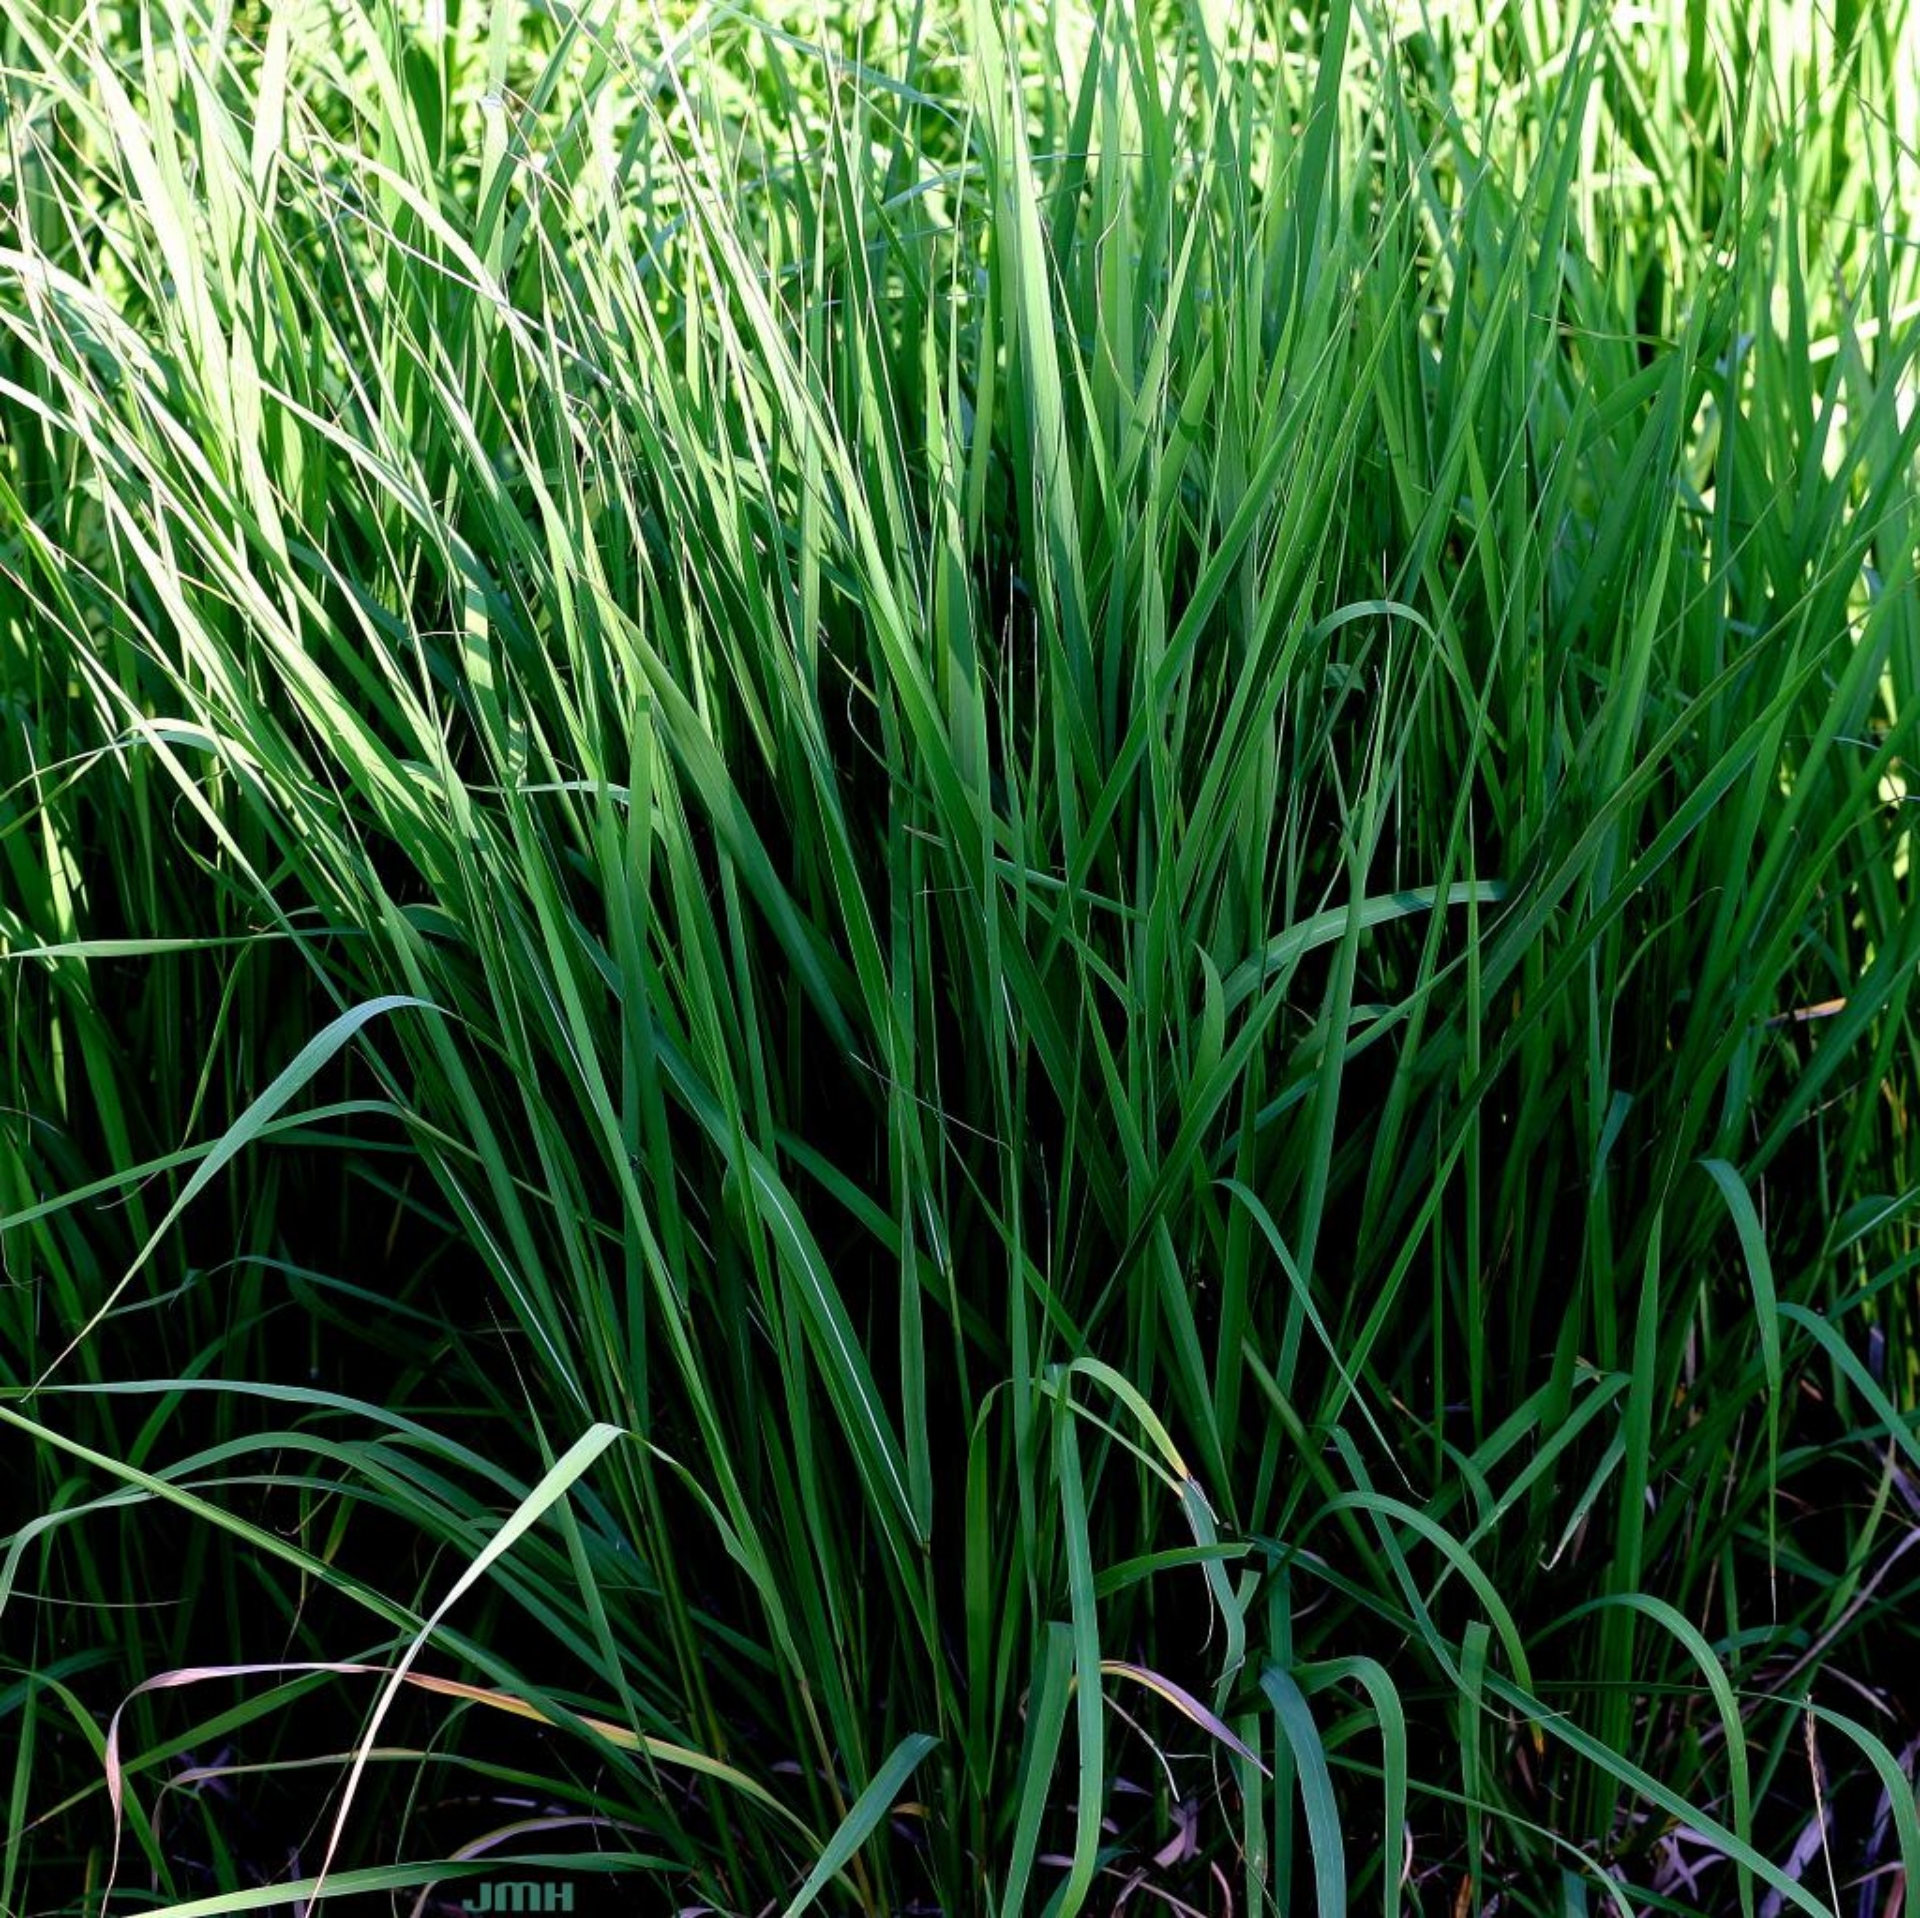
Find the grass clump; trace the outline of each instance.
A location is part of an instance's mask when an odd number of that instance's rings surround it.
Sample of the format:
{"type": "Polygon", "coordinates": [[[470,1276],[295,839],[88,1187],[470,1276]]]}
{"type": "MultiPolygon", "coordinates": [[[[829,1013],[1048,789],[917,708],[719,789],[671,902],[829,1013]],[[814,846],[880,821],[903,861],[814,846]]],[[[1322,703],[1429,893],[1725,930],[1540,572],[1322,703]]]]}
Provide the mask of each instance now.
{"type": "Polygon", "coordinates": [[[663,1910],[1449,1912],[1894,1912],[1920,1865],[1911,1664],[1917,1476],[1910,792],[1918,707],[1920,45],[1912,10],[1709,0],[1682,9],[943,5],[754,10],[20,0],[0,30],[0,948],[10,1007],[0,1130],[0,1423],[25,1503],[0,1573],[14,1760],[0,1905],[237,1908],[328,1893],[458,1901],[479,1865],[602,1874],[663,1910]]]}

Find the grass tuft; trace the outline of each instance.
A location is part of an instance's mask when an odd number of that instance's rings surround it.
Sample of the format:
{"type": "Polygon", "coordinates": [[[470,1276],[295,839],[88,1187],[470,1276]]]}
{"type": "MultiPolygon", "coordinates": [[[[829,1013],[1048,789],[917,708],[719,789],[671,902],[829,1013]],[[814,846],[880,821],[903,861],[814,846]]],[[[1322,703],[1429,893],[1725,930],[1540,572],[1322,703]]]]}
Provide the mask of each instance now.
{"type": "Polygon", "coordinates": [[[222,1913],[336,1897],[446,1913],[495,1870],[670,1911],[1020,1914],[1118,1911],[1893,1914],[1920,1883],[1913,1650],[1920,1498],[1913,761],[1920,758],[1920,20],[1909,1],[1694,0],[1676,7],[1133,0],[799,7],[15,0],[0,27],[0,1430],[21,1500],[0,1561],[0,1715],[11,1741],[0,1909],[222,1913]]]}

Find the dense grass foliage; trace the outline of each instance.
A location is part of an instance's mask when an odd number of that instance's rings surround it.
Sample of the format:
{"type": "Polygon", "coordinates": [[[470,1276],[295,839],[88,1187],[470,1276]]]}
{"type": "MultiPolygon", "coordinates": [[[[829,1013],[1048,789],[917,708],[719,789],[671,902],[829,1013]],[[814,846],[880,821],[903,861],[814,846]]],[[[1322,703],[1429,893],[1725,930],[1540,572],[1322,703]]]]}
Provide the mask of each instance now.
{"type": "Polygon", "coordinates": [[[1920,17],[1907,1],[1277,7],[1205,0],[678,9],[513,0],[12,0],[0,25],[0,1444],[16,1500],[0,1571],[6,1912],[305,1901],[451,1910],[480,1868],[614,1871],[623,1912],[1896,1912],[1919,1893],[1918,1013],[1909,779],[1920,718],[1920,17]]]}

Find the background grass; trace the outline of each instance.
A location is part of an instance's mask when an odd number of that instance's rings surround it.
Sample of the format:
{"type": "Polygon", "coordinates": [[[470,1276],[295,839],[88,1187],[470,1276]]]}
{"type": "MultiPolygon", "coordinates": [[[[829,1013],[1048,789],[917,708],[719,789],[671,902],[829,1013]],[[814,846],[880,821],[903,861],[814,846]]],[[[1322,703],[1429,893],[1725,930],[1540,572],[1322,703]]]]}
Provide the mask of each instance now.
{"type": "Polygon", "coordinates": [[[0,1573],[10,1910],[244,1909],[327,1894],[451,1909],[476,1862],[616,1873],[624,1910],[1655,1912],[1899,1913],[1918,1872],[1915,965],[1907,748],[1919,713],[1920,23],[1909,4],[1609,6],[884,5],[772,9],[15,0],[0,31],[0,943],[7,1011],[0,1109],[0,1425],[17,1507],[0,1573]]]}

